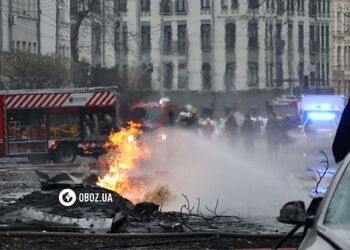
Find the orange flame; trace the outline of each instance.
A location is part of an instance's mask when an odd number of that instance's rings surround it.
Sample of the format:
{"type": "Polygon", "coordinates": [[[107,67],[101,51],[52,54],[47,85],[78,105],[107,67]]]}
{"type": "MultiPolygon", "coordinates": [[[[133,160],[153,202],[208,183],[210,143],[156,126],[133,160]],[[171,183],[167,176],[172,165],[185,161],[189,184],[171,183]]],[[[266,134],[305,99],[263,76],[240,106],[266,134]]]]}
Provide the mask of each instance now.
{"type": "Polygon", "coordinates": [[[119,194],[135,203],[142,201],[146,192],[145,184],[141,179],[135,176],[139,170],[138,167],[141,160],[149,159],[150,152],[146,145],[142,144],[138,139],[142,134],[141,125],[133,122],[129,122],[129,128],[122,128],[120,131],[112,133],[109,137],[105,145],[107,152],[108,153],[101,158],[103,163],[107,165],[108,171],[102,178],[98,178],[97,185],[116,192],[119,194]]]}

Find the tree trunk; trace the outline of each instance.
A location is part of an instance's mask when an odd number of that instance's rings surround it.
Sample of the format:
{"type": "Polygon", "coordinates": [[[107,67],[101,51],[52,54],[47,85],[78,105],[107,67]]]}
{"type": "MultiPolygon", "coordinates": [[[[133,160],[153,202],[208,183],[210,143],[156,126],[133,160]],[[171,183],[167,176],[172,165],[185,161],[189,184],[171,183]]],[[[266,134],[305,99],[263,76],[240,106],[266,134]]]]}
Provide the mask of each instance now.
{"type": "Polygon", "coordinates": [[[74,62],[78,62],[79,60],[79,48],[78,44],[79,38],[79,33],[80,27],[82,23],[82,19],[78,19],[75,23],[71,25],[71,51],[72,61],[74,62]]]}

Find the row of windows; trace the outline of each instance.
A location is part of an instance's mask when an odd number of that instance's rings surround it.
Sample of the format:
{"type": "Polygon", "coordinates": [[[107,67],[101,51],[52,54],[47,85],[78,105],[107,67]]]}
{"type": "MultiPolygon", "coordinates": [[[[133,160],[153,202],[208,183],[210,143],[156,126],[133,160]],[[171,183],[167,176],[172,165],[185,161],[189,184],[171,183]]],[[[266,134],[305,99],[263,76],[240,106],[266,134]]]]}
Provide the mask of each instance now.
{"type": "MultiPolygon", "coordinates": [[[[255,10],[259,8],[262,4],[265,4],[266,8],[271,14],[275,12],[279,15],[283,15],[286,11],[288,14],[292,14],[297,11],[300,14],[304,14],[305,10],[305,0],[267,0],[263,1],[255,0],[243,0],[248,2],[248,10],[255,10]]],[[[173,7],[175,7],[175,13],[187,13],[188,9],[188,0],[160,0],[160,14],[171,15],[173,12],[173,7]]],[[[310,16],[314,16],[322,14],[329,16],[330,12],[330,0],[309,0],[309,12],[310,16]]],[[[221,0],[221,7],[224,11],[230,7],[233,10],[238,10],[239,6],[239,0],[221,0]]],[[[151,0],[141,0],[141,11],[151,11],[151,0]]],[[[200,1],[201,9],[210,9],[212,4],[212,0],[197,0],[200,1]]]]}
{"type": "MultiPolygon", "coordinates": [[[[178,36],[177,45],[177,50],[179,54],[185,54],[187,51],[188,46],[187,25],[185,24],[179,24],[177,27],[177,38],[178,36]]],[[[172,29],[171,25],[164,25],[163,32],[163,41],[162,52],[165,54],[171,54],[173,51],[172,33],[172,29]]],[[[141,28],[141,50],[145,53],[149,53],[151,49],[151,27],[148,25],[142,25],[141,28]]]]}
{"type": "MultiPolygon", "coordinates": [[[[281,60],[280,62],[266,62],[266,81],[267,87],[282,87],[284,80],[283,64],[281,60]]],[[[329,75],[330,71],[329,67],[329,63],[315,63],[315,72],[310,72],[310,80],[307,79],[307,84],[312,86],[319,85],[325,86],[329,84],[329,75]]],[[[226,62],[225,71],[223,78],[223,83],[226,90],[230,91],[235,90],[236,74],[236,66],[235,62],[226,62]]],[[[257,87],[259,84],[259,64],[256,62],[248,61],[247,66],[247,85],[250,87],[257,87]]],[[[201,86],[203,90],[212,90],[212,82],[213,78],[212,67],[210,63],[203,63],[201,67],[201,73],[200,71],[202,86],[201,86]]],[[[163,87],[167,89],[173,89],[174,77],[174,67],[173,63],[165,63],[163,66],[163,87]]],[[[180,63],[178,66],[178,82],[177,89],[187,89],[189,86],[189,72],[185,63],[180,63]]],[[[304,68],[304,63],[302,62],[297,66],[298,77],[301,83],[305,81],[304,68]]],[[[347,60],[350,61],[350,46],[347,49],[347,60]]]]}
{"type": "MultiPolygon", "coordinates": [[[[202,89],[205,90],[212,90],[212,66],[208,63],[203,63],[201,67],[201,71],[202,89]]],[[[235,90],[235,63],[227,63],[226,66],[225,74],[223,79],[226,90],[235,90]]],[[[167,89],[172,89],[174,80],[174,65],[171,63],[164,63],[163,66],[163,87],[167,89]]],[[[187,68],[187,64],[181,62],[178,66],[178,89],[187,89],[189,86],[189,72],[187,68]]]]}
{"type": "MultiPolygon", "coordinates": [[[[178,13],[186,13],[188,8],[188,1],[186,0],[175,0],[175,2],[174,2],[171,0],[161,0],[160,3],[160,13],[166,15],[171,15],[173,12],[173,7],[175,7],[175,12],[178,13]]],[[[152,11],[151,10],[151,0],[141,0],[141,11],[148,12],[152,11]]],[[[209,0],[206,1],[209,2],[209,0]]]]}
{"type": "MultiPolygon", "coordinates": [[[[311,55],[320,51],[329,51],[329,40],[330,32],[328,24],[320,25],[309,25],[309,46],[311,55]]],[[[266,22],[265,33],[265,45],[268,50],[274,50],[275,48],[277,54],[282,54],[285,46],[282,37],[282,28],[283,26],[281,22],[274,24],[270,22],[266,22]]],[[[200,28],[201,46],[202,52],[210,52],[212,49],[212,32],[210,23],[202,23],[200,28]]],[[[225,50],[228,52],[235,50],[236,40],[236,24],[233,22],[227,22],[225,25],[225,50]]],[[[186,54],[188,47],[188,43],[187,24],[178,24],[177,29],[177,50],[179,54],[186,54]]],[[[248,47],[249,51],[259,50],[258,23],[254,20],[248,22],[248,47]]],[[[172,27],[170,24],[165,24],[163,29],[162,54],[172,54],[174,50],[172,27]]],[[[149,53],[151,50],[151,27],[148,25],[142,25],[141,30],[141,50],[145,53],[149,53]]],[[[304,52],[304,24],[300,21],[297,27],[298,41],[298,48],[299,52],[304,52]]],[[[289,23],[287,26],[288,31],[287,48],[290,52],[294,50],[293,37],[295,28],[293,23],[289,23]]]]}

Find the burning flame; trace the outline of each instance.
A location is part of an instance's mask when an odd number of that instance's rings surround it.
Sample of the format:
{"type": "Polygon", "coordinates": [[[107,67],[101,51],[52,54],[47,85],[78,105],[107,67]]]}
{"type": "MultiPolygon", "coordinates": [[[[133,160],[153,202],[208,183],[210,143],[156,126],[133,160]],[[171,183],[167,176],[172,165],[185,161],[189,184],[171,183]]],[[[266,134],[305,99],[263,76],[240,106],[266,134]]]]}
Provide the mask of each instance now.
{"type": "Polygon", "coordinates": [[[144,182],[134,174],[137,174],[139,170],[138,168],[140,161],[148,159],[150,155],[150,151],[146,145],[140,142],[139,138],[142,134],[141,125],[133,122],[129,122],[129,128],[122,128],[120,131],[112,133],[109,137],[105,145],[107,152],[107,154],[102,157],[102,161],[108,169],[108,171],[102,178],[98,178],[97,185],[116,192],[119,194],[135,203],[142,201],[147,191],[144,182]]]}

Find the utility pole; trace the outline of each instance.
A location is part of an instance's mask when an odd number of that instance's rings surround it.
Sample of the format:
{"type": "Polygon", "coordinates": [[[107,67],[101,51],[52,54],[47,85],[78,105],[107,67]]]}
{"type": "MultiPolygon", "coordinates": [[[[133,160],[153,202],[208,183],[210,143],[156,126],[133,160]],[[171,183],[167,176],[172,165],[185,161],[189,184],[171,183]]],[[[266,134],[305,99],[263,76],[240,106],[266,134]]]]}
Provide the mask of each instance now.
{"type": "Polygon", "coordinates": [[[103,0],[102,3],[102,67],[105,68],[106,66],[106,59],[105,61],[106,53],[106,17],[105,4],[105,0],[103,0]]]}
{"type": "Polygon", "coordinates": [[[123,73],[123,24],[123,16],[122,14],[120,0],[114,0],[114,13],[116,17],[117,15],[117,20],[114,27],[119,29],[116,32],[116,28],[115,31],[115,38],[116,38],[117,33],[118,31],[118,37],[119,38],[115,40],[116,60],[118,75],[119,79],[122,79],[123,73]]]}
{"type": "Polygon", "coordinates": [[[123,34],[124,25],[123,18],[123,14],[121,10],[121,2],[122,1],[118,0],[119,4],[118,13],[119,16],[118,17],[119,26],[118,35],[119,39],[118,43],[119,51],[119,61],[120,61],[118,65],[118,70],[120,74],[121,77],[123,73],[122,70],[123,72],[123,39],[124,41],[123,34]]]}
{"type": "Polygon", "coordinates": [[[9,14],[8,18],[9,30],[9,47],[11,52],[15,51],[14,50],[13,37],[13,12],[12,1],[10,0],[8,2],[9,6],[8,4],[9,11],[8,9],[9,14]]]}
{"type": "Polygon", "coordinates": [[[159,91],[161,99],[163,96],[164,98],[164,71],[163,60],[163,56],[164,50],[163,52],[164,40],[164,21],[163,17],[164,13],[164,6],[165,0],[161,0],[161,9],[160,13],[161,17],[161,27],[160,36],[161,34],[160,41],[160,60],[159,71],[160,77],[159,75],[160,82],[159,91]]]}
{"type": "Polygon", "coordinates": [[[1,79],[2,71],[2,60],[3,44],[3,13],[3,1],[0,1],[0,40],[1,38],[0,43],[0,89],[3,89],[2,78],[1,79]]]}
{"type": "MultiPolygon", "coordinates": [[[[41,9],[40,4],[41,6],[40,0],[37,0],[37,35],[38,49],[38,53],[40,56],[41,52],[41,9]]],[[[11,1],[12,0],[8,1],[11,2],[11,1]]]]}
{"type": "Polygon", "coordinates": [[[56,0],[56,57],[59,57],[60,55],[60,0],[56,0]]]}

